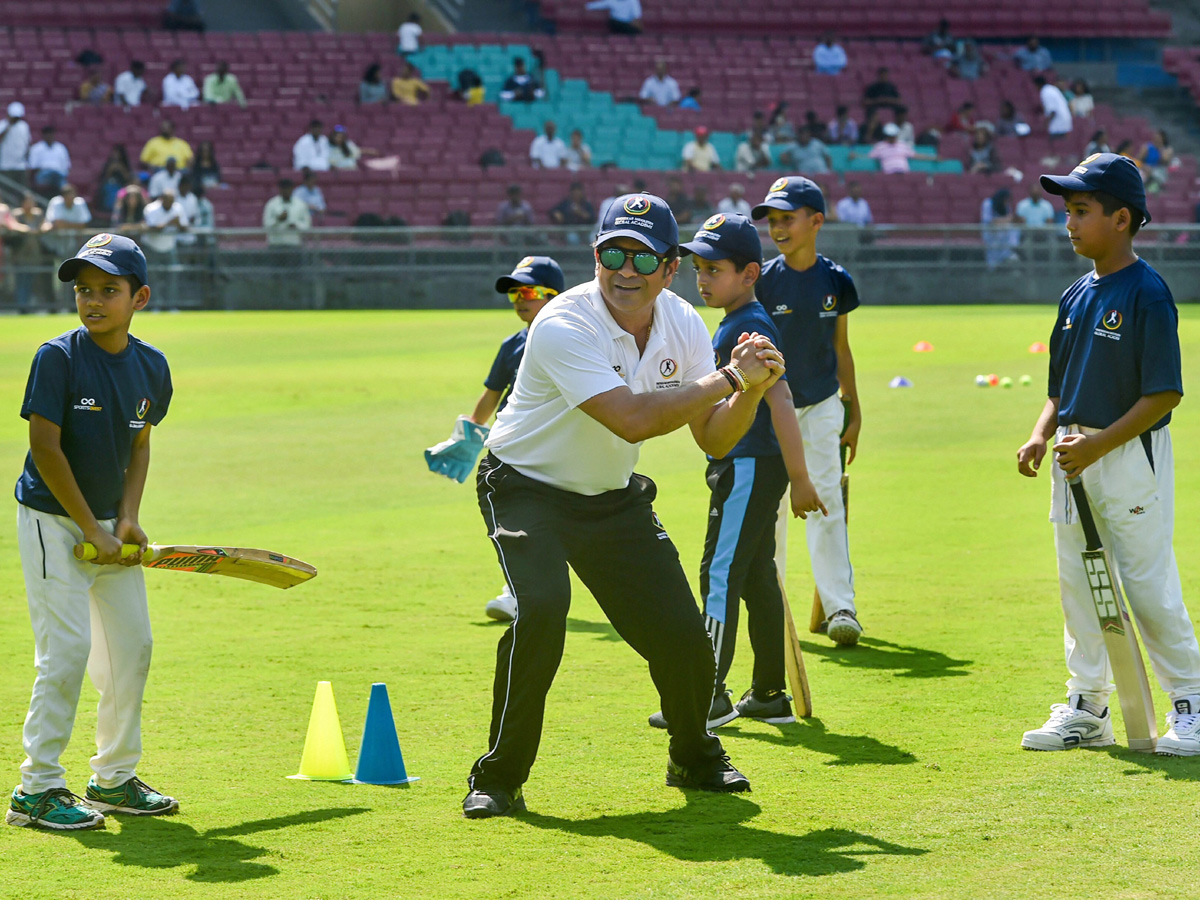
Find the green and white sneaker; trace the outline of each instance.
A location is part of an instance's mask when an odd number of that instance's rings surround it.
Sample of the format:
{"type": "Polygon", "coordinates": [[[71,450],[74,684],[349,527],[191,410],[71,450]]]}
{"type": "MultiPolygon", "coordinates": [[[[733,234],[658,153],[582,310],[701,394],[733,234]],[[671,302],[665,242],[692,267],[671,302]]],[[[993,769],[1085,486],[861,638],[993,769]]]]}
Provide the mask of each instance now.
{"type": "Polygon", "coordinates": [[[20,827],[29,826],[55,830],[79,830],[105,827],[105,817],[85,801],[65,788],[57,788],[34,794],[25,794],[19,786],[13,790],[5,821],[9,824],[20,827]]]}
{"type": "Polygon", "coordinates": [[[171,814],[178,810],[179,804],[176,799],[158,792],[136,777],[131,778],[120,786],[110,789],[100,787],[93,776],[88,783],[86,791],[86,802],[104,812],[128,813],[134,815],[158,815],[171,814]]]}

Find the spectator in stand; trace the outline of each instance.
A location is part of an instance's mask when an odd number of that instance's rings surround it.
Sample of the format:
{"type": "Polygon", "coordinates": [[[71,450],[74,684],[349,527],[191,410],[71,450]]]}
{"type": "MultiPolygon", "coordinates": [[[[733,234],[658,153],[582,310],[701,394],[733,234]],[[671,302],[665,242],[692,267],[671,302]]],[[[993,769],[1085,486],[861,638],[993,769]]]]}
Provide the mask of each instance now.
{"type": "Polygon", "coordinates": [[[894,109],[901,105],[899,90],[890,78],[890,73],[888,67],[878,67],[874,81],[867,85],[863,92],[862,103],[865,115],[869,116],[885,108],[894,109]]]}
{"type": "Polygon", "coordinates": [[[145,79],[145,63],[139,60],[131,60],[129,69],[120,73],[115,80],[113,91],[113,102],[126,107],[135,107],[140,105],[147,87],[145,79]]]}
{"type": "MultiPolygon", "coordinates": [[[[766,142],[773,144],[789,144],[795,140],[796,133],[795,129],[787,116],[787,101],[781,101],[774,107],[766,118],[765,130],[766,142]]],[[[806,118],[816,116],[811,110],[806,114],[806,118]]]]}
{"type": "Polygon", "coordinates": [[[1055,215],[1054,206],[1044,197],[1039,181],[1035,179],[1029,187],[1028,195],[1016,204],[1015,212],[1017,221],[1031,227],[1042,227],[1054,223],[1055,215]]]}
{"type": "Polygon", "coordinates": [[[329,160],[331,169],[344,170],[355,170],[358,166],[358,161],[362,154],[360,148],[348,137],[345,127],[341,125],[336,125],[333,130],[330,142],[329,160]]]}
{"type": "Polygon", "coordinates": [[[7,263],[15,267],[15,298],[18,312],[22,314],[29,312],[34,300],[35,281],[45,279],[38,272],[45,267],[45,255],[39,236],[45,229],[44,211],[37,205],[34,195],[27,191],[23,194],[21,206],[9,211],[8,227],[10,231],[5,240],[5,254],[7,263]]]}
{"type": "Polygon", "coordinates": [[[1016,109],[1013,103],[1007,99],[1001,102],[1000,112],[996,124],[996,135],[1001,136],[1027,136],[1031,130],[1020,113],[1016,109]]]}
{"type": "Polygon", "coordinates": [[[684,171],[695,171],[704,172],[721,169],[721,165],[719,155],[715,147],[709,142],[709,129],[704,126],[699,126],[694,129],[694,138],[685,144],[682,150],[682,163],[684,171]]]}
{"type": "Polygon", "coordinates": [[[749,203],[745,198],[745,186],[737,181],[729,185],[728,195],[717,204],[717,212],[723,214],[739,214],[750,218],[752,209],[749,203]]]}
{"type": "Polygon", "coordinates": [[[190,221],[193,229],[211,229],[215,227],[215,212],[214,205],[208,197],[204,184],[195,184],[192,196],[194,200],[194,207],[185,206],[190,221]]]}
{"type": "Polygon", "coordinates": [[[1000,159],[993,138],[991,122],[979,121],[976,125],[967,157],[964,163],[966,170],[971,174],[992,174],[1000,170],[1000,159]]]}
{"type": "Polygon", "coordinates": [[[543,123],[543,133],[535,137],[531,143],[529,150],[530,161],[534,168],[555,169],[560,168],[566,160],[568,151],[567,145],[557,135],[556,124],[552,121],[548,120],[543,123]]]}
{"type": "Polygon", "coordinates": [[[1044,117],[1047,125],[1047,132],[1051,138],[1059,138],[1071,132],[1073,127],[1072,117],[1067,100],[1060,89],[1053,84],[1047,82],[1045,78],[1039,75],[1033,81],[1038,90],[1044,117]]]}
{"type": "Polygon", "coordinates": [[[544,91],[539,80],[534,75],[527,72],[525,60],[521,56],[513,59],[513,72],[506,80],[499,95],[501,100],[524,102],[531,102],[544,97],[544,91]]]}
{"type": "Polygon", "coordinates": [[[152,200],[161,196],[164,191],[169,190],[177,196],[179,183],[183,173],[179,170],[175,158],[167,158],[165,167],[154,173],[149,180],[147,191],[152,200]]]}
{"type": "Polygon", "coordinates": [[[578,129],[574,129],[570,135],[570,141],[564,158],[566,167],[572,172],[592,167],[592,152],[590,146],[584,142],[582,132],[578,129]]]}
{"type": "Polygon", "coordinates": [[[655,72],[645,79],[639,92],[639,100],[642,104],[651,103],[660,107],[670,106],[679,102],[681,98],[681,93],[678,83],[668,72],[668,62],[661,58],[656,61],[655,72]]]}
{"type": "Polygon", "coordinates": [[[31,174],[32,183],[35,188],[50,192],[59,191],[69,175],[71,164],[70,154],[64,144],[57,140],[55,126],[47,125],[41,130],[42,139],[29,148],[28,167],[31,174]]]}
{"type": "Polygon", "coordinates": [[[103,79],[99,65],[93,65],[86,68],[84,78],[77,89],[77,99],[82,102],[97,106],[110,102],[113,95],[113,89],[103,79]]]}
{"type": "Polygon", "coordinates": [[[397,34],[398,39],[397,54],[406,57],[419,52],[420,48],[420,41],[423,31],[421,24],[421,16],[416,12],[412,12],[404,23],[399,26],[397,34]]]}
{"type": "Polygon", "coordinates": [[[993,269],[1007,262],[1019,260],[1015,249],[1020,243],[1020,230],[1014,226],[1015,220],[1011,204],[1011,192],[1006,188],[1002,188],[990,197],[984,199],[981,204],[980,221],[984,228],[982,237],[985,248],[985,257],[988,268],[993,269]]]}
{"type": "Polygon", "coordinates": [[[1088,84],[1083,78],[1077,78],[1071,83],[1072,97],[1068,103],[1073,117],[1087,118],[1091,117],[1094,111],[1094,99],[1088,84]]]}
{"type": "Polygon", "coordinates": [[[951,117],[943,129],[944,133],[949,134],[957,132],[964,132],[969,133],[974,131],[976,119],[975,107],[973,101],[965,101],[951,117]]]}
{"type": "Polygon", "coordinates": [[[464,68],[459,71],[456,76],[456,88],[453,94],[455,98],[464,102],[469,106],[474,106],[482,104],[485,98],[485,88],[481,77],[474,69],[464,68]]]}
{"type": "Polygon", "coordinates": [[[169,71],[162,81],[162,107],[179,107],[186,110],[197,103],[200,98],[200,92],[191,76],[186,71],[186,62],[182,59],[175,59],[171,64],[169,71]]]}
{"type": "Polygon", "coordinates": [[[828,138],[831,143],[853,145],[859,141],[859,126],[850,116],[848,107],[844,105],[839,105],[836,110],[835,118],[829,122],[826,129],[828,138]]]}
{"type": "Polygon", "coordinates": [[[747,140],[753,135],[758,135],[762,140],[764,144],[769,143],[769,139],[767,133],[768,120],[762,110],[755,110],[752,114],[752,120],[751,125],[747,132],[743,135],[743,140],[747,140]]]}
{"type": "Polygon", "coordinates": [[[1152,192],[1158,192],[1167,181],[1169,169],[1175,158],[1175,152],[1165,131],[1159,129],[1154,140],[1146,142],[1138,152],[1137,157],[1147,189],[1152,192]]]}
{"type": "Polygon", "coordinates": [[[922,43],[922,53],[932,56],[937,59],[947,62],[957,55],[958,43],[951,33],[949,23],[946,18],[942,18],[939,22],[937,29],[926,37],[922,43]]]}
{"type": "Polygon", "coordinates": [[[839,75],[848,63],[847,55],[843,47],[836,42],[835,35],[831,32],[826,32],[821,41],[814,49],[812,57],[816,72],[819,74],[835,76],[839,75]]]}
{"type": "Polygon", "coordinates": [[[295,196],[299,198],[308,208],[311,215],[326,212],[326,202],[321,188],[317,182],[317,175],[311,169],[303,169],[302,174],[302,183],[294,189],[295,196]]]}
{"type": "Polygon", "coordinates": [[[697,86],[690,88],[686,96],[679,102],[679,108],[695,111],[701,111],[702,107],[700,102],[700,98],[702,94],[701,88],[697,86]]]}
{"type": "Polygon", "coordinates": [[[962,42],[960,52],[955,56],[951,65],[950,74],[961,79],[970,81],[977,80],[987,71],[987,64],[979,52],[976,42],[972,40],[966,40],[962,42]]]}
{"type": "Polygon", "coordinates": [[[162,254],[171,254],[176,248],[176,235],[188,229],[189,221],[182,204],[178,202],[175,190],[168,189],[157,199],[149,203],[144,210],[144,232],[139,242],[143,248],[162,254]]]}
{"type": "Polygon", "coordinates": [[[236,76],[231,73],[228,61],[219,61],[215,72],[211,73],[205,77],[203,84],[202,98],[205,103],[214,104],[223,104],[232,101],[236,101],[240,107],[245,108],[247,104],[244,93],[236,76]]]}
{"type": "Polygon", "coordinates": [[[667,179],[667,189],[663,196],[673,211],[678,222],[687,222],[692,220],[691,202],[685,191],[682,179],[677,175],[670,175],[667,179]]]}
{"type": "Polygon", "coordinates": [[[130,233],[138,231],[144,220],[144,212],[148,199],[140,184],[132,182],[125,186],[119,194],[112,210],[111,219],[111,225],[124,233],[130,233]]]}
{"type": "Polygon", "coordinates": [[[430,90],[418,71],[411,61],[405,60],[402,72],[391,81],[391,94],[393,99],[407,106],[416,106],[430,97],[430,90]]]}
{"type": "MultiPolygon", "coordinates": [[[[323,123],[318,119],[312,119],[308,131],[297,140],[293,146],[292,167],[297,170],[310,169],[314,171],[327,171],[330,167],[330,151],[329,140],[323,133],[323,123]]],[[[288,197],[292,195],[292,188],[289,188],[288,197]]]]}
{"type": "Polygon", "coordinates": [[[187,30],[203,33],[205,29],[205,24],[202,12],[198,0],[169,0],[164,16],[164,28],[173,31],[187,30]]]}
{"type": "Polygon", "coordinates": [[[713,209],[713,205],[708,197],[706,189],[701,183],[695,187],[690,203],[690,207],[691,219],[695,222],[702,222],[709,218],[713,209]]]}
{"type": "MultiPolygon", "coordinates": [[[[827,135],[825,124],[821,121],[819,116],[815,111],[810,109],[805,114],[805,119],[803,124],[811,136],[821,141],[826,141],[827,135]]],[[[771,142],[770,131],[768,128],[767,137],[767,143],[771,142]]]]}
{"type": "Polygon", "coordinates": [[[894,115],[894,123],[899,130],[898,139],[902,142],[911,145],[915,145],[916,141],[915,129],[908,117],[908,109],[905,105],[896,109],[894,115]]]}
{"type": "MultiPolygon", "coordinates": [[[[570,184],[568,195],[549,212],[549,219],[552,224],[563,226],[591,226],[596,220],[596,210],[586,198],[583,184],[577,181],[570,184]]],[[[570,243],[578,243],[581,239],[581,233],[576,230],[567,233],[567,238],[570,243]]]]}
{"type": "Polygon", "coordinates": [[[608,30],[611,34],[638,35],[643,32],[642,10],[640,0],[590,0],[585,7],[589,10],[607,10],[609,14],[607,24],[608,30]]]}
{"type": "Polygon", "coordinates": [[[115,144],[111,149],[98,178],[91,208],[104,213],[112,213],[118,192],[134,179],[125,147],[121,144],[115,144]]]}
{"type": "Polygon", "coordinates": [[[50,200],[46,210],[45,222],[48,228],[55,230],[78,230],[88,225],[92,219],[88,205],[84,199],[78,195],[73,185],[65,182],[61,187],[61,193],[50,200]]]}
{"type": "Polygon", "coordinates": [[[1027,41],[1026,45],[1015,52],[1013,58],[1019,68],[1027,72],[1036,74],[1051,69],[1053,65],[1051,54],[1046,48],[1041,46],[1039,40],[1036,36],[1031,36],[1027,41]]]}
{"type": "Polygon", "coordinates": [[[31,131],[25,119],[25,109],[23,104],[17,101],[11,101],[7,107],[7,117],[0,122],[0,174],[23,186],[28,185],[27,160],[32,140],[31,131]]]}
{"type": "Polygon", "coordinates": [[[755,133],[738,145],[735,155],[735,170],[744,173],[752,173],[770,168],[772,164],[771,156],[766,146],[762,135],[755,133]]]}
{"type": "Polygon", "coordinates": [[[801,128],[800,133],[795,141],[778,149],[779,162],[786,167],[806,175],[830,173],[833,165],[827,146],[812,133],[807,125],[801,128]]]}
{"type": "MultiPolygon", "coordinates": [[[[910,171],[909,159],[916,159],[933,161],[937,159],[936,155],[918,153],[913,146],[899,141],[899,129],[894,123],[888,122],[883,127],[883,140],[875,144],[867,156],[879,162],[881,171],[885,174],[896,174],[910,171]]],[[[859,154],[851,152],[851,158],[858,158],[859,154]]]]}
{"type": "Polygon", "coordinates": [[[1133,150],[1133,140],[1126,139],[1121,141],[1118,145],[1115,151],[1116,154],[1127,158],[1134,162],[1140,172],[1142,167],[1142,163],[1133,150]]]}
{"type": "Polygon", "coordinates": [[[307,205],[295,195],[294,182],[288,178],[282,178],[277,183],[278,193],[266,202],[263,210],[262,225],[267,232],[267,243],[274,246],[298,246],[302,240],[301,233],[311,228],[311,216],[307,205]]]}
{"type": "Polygon", "coordinates": [[[500,203],[495,216],[496,224],[503,226],[524,226],[533,225],[533,210],[530,204],[523,199],[521,185],[513,183],[508,186],[506,193],[506,199],[500,203]]]}
{"type": "Polygon", "coordinates": [[[1098,129],[1092,135],[1084,150],[1084,157],[1089,156],[1099,153],[1107,153],[1112,152],[1111,148],[1108,142],[1105,129],[1098,129]]]}
{"type": "Polygon", "coordinates": [[[873,216],[868,202],[861,194],[861,184],[857,181],[850,181],[847,185],[848,195],[839,200],[835,209],[837,221],[861,227],[865,227],[873,224],[873,216]]]}
{"type": "Polygon", "coordinates": [[[358,88],[358,101],[360,105],[366,105],[385,102],[389,99],[388,90],[382,79],[382,67],[377,61],[367,67],[364,72],[358,88]]]}
{"type": "Polygon", "coordinates": [[[606,210],[611,203],[615,198],[632,192],[628,184],[617,184],[612,193],[603,200],[598,208],[598,218],[595,224],[598,228],[602,221],[606,210]]]}
{"type": "Polygon", "coordinates": [[[196,186],[210,189],[221,185],[221,171],[220,166],[215,156],[215,149],[212,141],[203,141],[199,145],[191,172],[195,180],[196,186]]]}

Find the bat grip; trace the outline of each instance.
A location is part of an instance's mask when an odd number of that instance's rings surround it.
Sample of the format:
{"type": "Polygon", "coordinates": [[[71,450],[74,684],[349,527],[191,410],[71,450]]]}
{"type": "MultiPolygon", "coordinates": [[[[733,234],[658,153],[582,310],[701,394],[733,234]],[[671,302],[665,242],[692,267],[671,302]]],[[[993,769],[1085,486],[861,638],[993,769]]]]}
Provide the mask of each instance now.
{"type": "MultiPolygon", "coordinates": [[[[87,542],[83,542],[75,545],[74,550],[74,555],[76,559],[83,561],[91,560],[97,558],[98,552],[94,544],[87,542]]],[[[136,544],[122,544],[121,553],[121,558],[127,558],[136,554],[139,550],[140,546],[136,544]]]]}
{"type": "Polygon", "coordinates": [[[1080,480],[1076,477],[1067,480],[1077,508],[1077,512],[1084,532],[1087,551],[1097,551],[1102,546],[1085,490],[1080,480]]]}

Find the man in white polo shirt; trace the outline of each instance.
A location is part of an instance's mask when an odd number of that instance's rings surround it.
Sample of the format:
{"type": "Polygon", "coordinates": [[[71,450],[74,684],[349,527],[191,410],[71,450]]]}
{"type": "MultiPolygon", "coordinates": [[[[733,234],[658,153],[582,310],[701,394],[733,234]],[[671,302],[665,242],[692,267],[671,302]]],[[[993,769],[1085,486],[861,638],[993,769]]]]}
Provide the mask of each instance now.
{"type": "Polygon", "coordinates": [[[537,754],[547,694],[562,656],[570,598],[569,565],[588,588],[623,639],[648,662],[670,729],[667,785],[721,792],[748,791],[750,782],[730,764],[717,737],[706,731],[715,668],[711,645],[677,551],[651,507],[657,491],[651,480],[633,472],[642,440],[689,426],[698,445],[715,458],[727,454],[748,429],[764,391],[782,374],[782,356],[764,337],[745,334],[727,367],[715,372],[711,344],[704,321],[688,303],[667,289],[679,266],[678,226],[666,202],[650,194],[626,194],[607,203],[595,245],[596,279],[553,298],[529,329],[524,357],[508,402],[492,427],[476,481],[480,508],[516,605],[516,616],[498,646],[489,748],[473,765],[463,809],[469,819],[506,815],[525,809],[522,789],[537,754]]]}

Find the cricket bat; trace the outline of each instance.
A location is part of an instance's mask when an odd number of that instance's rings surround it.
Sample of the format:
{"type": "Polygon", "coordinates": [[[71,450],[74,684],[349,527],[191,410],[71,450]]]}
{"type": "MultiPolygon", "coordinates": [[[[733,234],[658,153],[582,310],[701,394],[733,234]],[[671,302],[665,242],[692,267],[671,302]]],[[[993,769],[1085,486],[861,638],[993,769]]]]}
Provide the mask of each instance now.
{"type": "Polygon", "coordinates": [[[1100,539],[1082,483],[1076,478],[1069,482],[1086,540],[1086,548],[1081,554],[1089,585],[1103,635],[1121,709],[1129,748],[1136,751],[1153,752],[1157,739],[1157,725],[1152,696],[1135,631],[1120,585],[1118,573],[1100,539]]]}
{"type": "MultiPolygon", "coordinates": [[[[147,568],[162,569],[233,577],[286,589],[316,577],[317,569],[308,563],[267,550],[208,546],[150,544],[143,556],[141,565],[147,568]]],[[[75,545],[74,554],[78,560],[94,560],[98,554],[94,544],[86,542],[75,545]]],[[[121,554],[123,558],[137,554],[138,544],[123,544],[121,554]]]]}
{"type": "MultiPolygon", "coordinates": [[[[809,626],[810,633],[819,633],[825,618],[824,611],[818,588],[814,587],[814,594],[809,626]]],[[[848,526],[848,508],[849,484],[846,466],[847,447],[842,444],[839,448],[839,454],[842,473],[840,483],[845,518],[848,526]]],[[[844,413],[843,426],[841,433],[843,436],[848,425],[850,407],[848,402],[843,396],[842,400],[844,413]]]]}
{"type": "Polygon", "coordinates": [[[801,718],[807,718],[813,715],[811,692],[803,659],[797,631],[782,579],[778,579],[783,602],[785,626],[785,666],[797,713],[801,718]]]}

